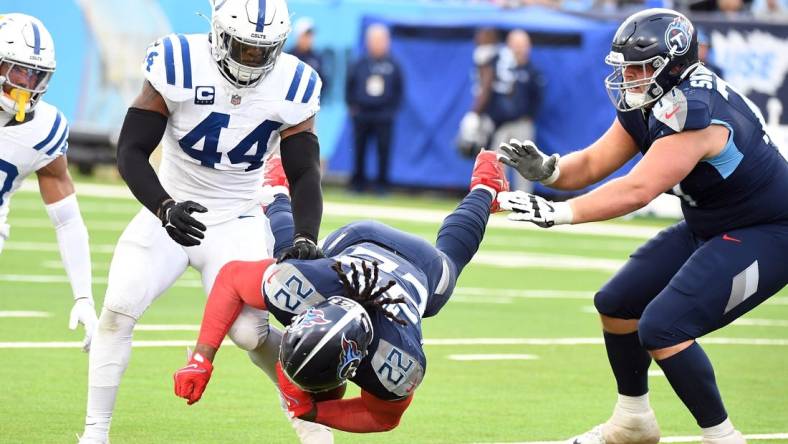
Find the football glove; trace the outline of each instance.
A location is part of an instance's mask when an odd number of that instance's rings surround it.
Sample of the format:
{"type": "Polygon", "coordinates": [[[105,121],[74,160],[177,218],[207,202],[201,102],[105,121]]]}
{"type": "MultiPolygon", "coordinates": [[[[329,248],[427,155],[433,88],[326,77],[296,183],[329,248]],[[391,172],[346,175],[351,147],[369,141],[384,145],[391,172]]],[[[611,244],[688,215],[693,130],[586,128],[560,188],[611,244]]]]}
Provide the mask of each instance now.
{"type": "Polygon", "coordinates": [[[69,320],[69,329],[75,330],[79,323],[83,325],[85,330],[85,334],[82,348],[84,352],[89,352],[92,339],[97,323],[97,317],[94,307],[94,303],[92,299],[85,297],[75,299],[74,305],[71,310],[69,320]]]}
{"type": "Polygon", "coordinates": [[[311,260],[325,257],[319,246],[311,239],[305,236],[297,235],[294,240],[293,245],[279,256],[277,263],[290,259],[311,260]]]}
{"type": "Polygon", "coordinates": [[[572,224],[573,214],[570,204],[566,202],[555,202],[549,201],[539,196],[521,191],[505,192],[499,193],[497,199],[502,210],[512,211],[508,216],[509,220],[531,222],[543,228],[548,228],[554,225],[572,224]]]}
{"type": "Polygon", "coordinates": [[[312,411],[315,407],[315,402],[312,394],[301,389],[291,381],[284,373],[280,362],[276,362],[276,367],[279,389],[287,405],[288,414],[292,417],[298,418],[312,411]]]}
{"type": "Polygon", "coordinates": [[[558,165],[559,155],[555,154],[548,156],[541,152],[532,141],[525,141],[521,142],[516,139],[511,139],[509,143],[502,143],[498,149],[506,155],[501,157],[501,162],[516,169],[522,177],[530,181],[538,181],[545,185],[550,185],[558,179],[560,172],[558,165]]]}
{"type": "Polygon", "coordinates": [[[187,399],[187,404],[191,405],[199,401],[211,377],[213,367],[211,362],[199,353],[194,353],[189,360],[188,364],[174,373],[174,389],[177,396],[187,399]]]}
{"type": "Polygon", "coordinates": [[[185,201],[176,203],[172,200],[167,200],[162,205],[157,214],[170,237],[179,244],[187,247],[199,245],[204,237],[203,233],[206,229],[206,226],[191,216],[192,212],[204,213],[208,210],[198,203],[191,201],[185,201]]]}

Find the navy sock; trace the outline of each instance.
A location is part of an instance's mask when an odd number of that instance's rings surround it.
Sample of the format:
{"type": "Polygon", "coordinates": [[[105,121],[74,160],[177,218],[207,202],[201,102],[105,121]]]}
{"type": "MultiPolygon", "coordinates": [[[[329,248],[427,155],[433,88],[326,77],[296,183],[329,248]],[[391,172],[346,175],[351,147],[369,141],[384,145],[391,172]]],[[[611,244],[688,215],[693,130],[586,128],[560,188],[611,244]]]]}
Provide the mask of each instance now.
{"type": "Polygon", "coordinates": [[[640,396],[648,393],[648,385],[647,372],[652,359],[649,354],[641,345],[637,332],[626,334],[615,334],[603,332],[606,349],[609,361],[616,380],[619,394],[627,396],[640,396]]]}
{"type": "Polygon", "coordinates": [[[444,221],[438,233],[436,244],[436,248],[446,254],[449,259],[454,263],[457,268],[458,274],[470,261],[481,243],[489,216],[492,202],[492,195],[484,189],[477,189],[470,192],[459,205],[444,221]]]}
{"type": "Polygon", "coordinates": [[[273,257],[277,257],[286,249],[291,247],[293,243],[294,229],[292,210],[289,198],[283,194],[277,194],[273,202],[268,205],[265,211],[266,215],[269,219],[275,242],[274,247],[273,257]]]}
{"type": "Polygon", "coordinates": [[[727,413],[724,407],[717,385],[712,365],[707,356],[699,344],[695,342],[688,348],[666,359],[657,361],[674,390],[690,411],[700,427],[705,428],[717,425],[724,421],[727,417],[727,413]]]}

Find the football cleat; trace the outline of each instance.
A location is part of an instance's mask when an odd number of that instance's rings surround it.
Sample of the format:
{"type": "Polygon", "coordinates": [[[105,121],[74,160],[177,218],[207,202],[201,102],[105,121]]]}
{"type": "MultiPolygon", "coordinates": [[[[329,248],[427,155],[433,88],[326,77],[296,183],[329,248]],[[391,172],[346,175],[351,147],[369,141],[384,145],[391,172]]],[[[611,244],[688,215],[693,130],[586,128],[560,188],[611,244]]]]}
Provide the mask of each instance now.
{"type": "Polygon", "coordinates": [[[657,444],[660,440],[660,431],[653,410],[643,413],[635,414],[615,409],[612,417],[605,423],[597,426],[588,432],[568,440],[566,444],[657,444]]]}
{"type": "Polygon", "coordinates": [[[472,174],[470,189],[473,190],[478,187],[481,186],[494,192],[493,201],[491,211],[496,213],[500,209],[495,197],[500,192],[509,190],[509,183],[506,177],[503,166],[498,160],[498,156],[496,152],[492,151],[482,151],[477,155],[472,174]]]}
{"type": "Polygon", "coordinates": [[[332,430],[324,425],[295,418],[290,415],[287,408],[287,404],[280,393],[280,405],[297,435],[301,444],[333,444],[334,440],[332,430]]]}
{"type": "Polygon", "coordinates": [[[716,438],[710,438],[704,437],[701,442],[704,444],[746,444],[747,442],[743,435],[737,430],[734,430],[734,432],[724,437],[716,438]]]}
{"type": "Polygon", "coordinates": [[[281,157],[277,156],[270,156],[265,162],[263,174],[263,187],[268,186],[273,188],[274,194],[283,193],[289,195],[289,183],[282,164],[281,157]]]}

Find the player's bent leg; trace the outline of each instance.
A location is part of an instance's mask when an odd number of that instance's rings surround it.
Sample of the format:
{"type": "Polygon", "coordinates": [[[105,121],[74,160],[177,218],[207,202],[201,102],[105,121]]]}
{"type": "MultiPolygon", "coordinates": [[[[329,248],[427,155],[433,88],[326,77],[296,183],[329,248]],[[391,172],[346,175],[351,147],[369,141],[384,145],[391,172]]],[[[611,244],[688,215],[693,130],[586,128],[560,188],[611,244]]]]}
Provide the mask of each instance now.
{"type": "Polygon", "coordinates": [[[150,304],[184,272],[189,260],[182,248],[173,242],[162,228],[160,221],[143,208],[125,230],[121,237],[115,250],[110,268],[108,285],[103,308],[93,341],[89,358],[88,392],[86,421],[81,443],[108,443],[108,435],[117,392],[121,379],[130,359],[132,332],[137,319],[143,314],[150,304]]]}

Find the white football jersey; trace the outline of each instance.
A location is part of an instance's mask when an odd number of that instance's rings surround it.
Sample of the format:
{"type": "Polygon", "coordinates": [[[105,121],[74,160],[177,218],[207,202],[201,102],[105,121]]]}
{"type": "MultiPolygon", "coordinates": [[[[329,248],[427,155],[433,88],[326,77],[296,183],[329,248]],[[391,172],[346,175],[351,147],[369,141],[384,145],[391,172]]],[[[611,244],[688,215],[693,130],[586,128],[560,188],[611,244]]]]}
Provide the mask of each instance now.
{"type": "Polygon", "coordinates": [[[7,126],[0,126],[0,233],[4,229],[9,211],[10,197],[21,185],[25,177],[47,165],[57,158],[65,154],[68,148],[68,139],[69,127],[63,114],[55,107],[41,100],[36,106],[32,119],[24,123],[7,126]]]}
{"type": "Polygon", "coordinates": [[[208,208],[208,213],[194,215],[207,224],[215,224],[237,217],[261,201],[263,155],[279,147],[280,131],[305,121],[319,111],[321,81],[316,71],[295,57],[284,53],[279,56],[275,66],[257,86],[252,88],[235,88],[223,78],[212,56],[207,34],[185,35],[172,34],[162,38],[149,47],[143,65],[144,76],[166,101],[170,114],[163,140],[163,159],[158,174],[164,188],[176,201],[193,200],[208,208]]]}

